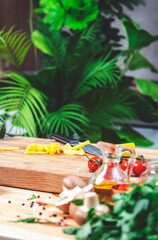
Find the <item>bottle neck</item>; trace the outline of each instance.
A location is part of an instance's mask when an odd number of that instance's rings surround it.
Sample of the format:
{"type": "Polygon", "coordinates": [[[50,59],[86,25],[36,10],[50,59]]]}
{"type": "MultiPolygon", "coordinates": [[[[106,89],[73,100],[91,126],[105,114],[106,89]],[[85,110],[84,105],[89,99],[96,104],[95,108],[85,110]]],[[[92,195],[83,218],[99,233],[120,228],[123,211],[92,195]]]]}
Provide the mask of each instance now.
{"type": "Polygon", "coordinates": [[[118,155],[114,153],[107,153],[107,155],[104,159],[104,162],[109,164],[110,166],[110,164],[117,165],[119,164],[120,160],[119,155],[118,155]]]}

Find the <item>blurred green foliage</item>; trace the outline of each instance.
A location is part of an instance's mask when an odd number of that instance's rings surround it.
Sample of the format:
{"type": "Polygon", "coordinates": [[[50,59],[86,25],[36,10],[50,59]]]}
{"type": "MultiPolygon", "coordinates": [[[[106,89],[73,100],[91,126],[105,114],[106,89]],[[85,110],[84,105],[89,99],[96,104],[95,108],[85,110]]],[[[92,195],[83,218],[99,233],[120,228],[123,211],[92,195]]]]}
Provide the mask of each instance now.
{"type": "MultiPolygon", "coordinates": [[[[74,132],[78,136],[79,140],[89,139],[93,142],[100,140],[109,141],[117,143],[129,141],[133,141],[140,146],[151,146],[153,143],[140,134],[132,130],[130,126],[130,119],[137,119],[150,123],[158,120],[158,113],[154,106],[150,104],[144,95],[149,94],[153,100],[157,102],[157,84],[145,79],[138,79],[127,75],[127,71],[147,68],[156,73],[158,69],[146,58],[140,53],[141,49],[148,46],[153,42],[158,40],[158,36],[154,36],[130,19],[126,14],[126,8],[131,10],[140,5],[145,5],[144,0],[110,0],[80,0],[76,1],[60,0],[39,0],[39,8],[35,9],[34,30],[31,35],[31,40],[34,46],[39,49],[41,53],[42,65],[38,66],[37,73],[29,76],[21,77],[20,73],[15,74],[11,73],[4,75],[11,80],[4,79],[3,82],[10,85],[0,89],[0,99],[1,107],[8,115],[8,119],[13,117],[13,126],[24,130],[20,133],[31,136],[46,137],[50,137],[52,132],[64,134],[73,137],[74,132]],[[122,36],[118,28],[114,27],[113,23],[117,17],[125,31],[127,40],[129,44],[128,49],[122,50],[122,36]],[[133,80],[141,94],[130,88],[133,80]],[[16,99],[16,105],[10,102],[16,99]],[[24,94],[18,94],[20,90],[24,94]],[[150,85],[150,91],[147,90],[150,85]]],[[[14,33],[11,33],[10,38],[14,38],[14,33]]],[[[4,35],[2,43],[6,41],[4,35]]]]}

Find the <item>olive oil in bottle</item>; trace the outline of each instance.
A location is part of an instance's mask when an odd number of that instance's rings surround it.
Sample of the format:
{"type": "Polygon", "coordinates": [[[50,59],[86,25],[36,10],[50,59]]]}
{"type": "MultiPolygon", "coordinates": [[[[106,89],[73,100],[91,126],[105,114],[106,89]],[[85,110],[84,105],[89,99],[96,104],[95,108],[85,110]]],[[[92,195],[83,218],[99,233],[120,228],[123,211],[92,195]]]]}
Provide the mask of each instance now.
{"type": "Polygon", "coordinates": [[[103,199],[107,202],[112,202],[112,186],[118,184],[127,182],[127,177],[126,175],[119,166],[119,160],[117,154],[113,153],[108,153],[106,158],[104,159],[104,163],[103,165],[97,173],[96,176],[94,183],[93,182],[95,191],[99,196],[100,200],[104,200],[103,199]]]}

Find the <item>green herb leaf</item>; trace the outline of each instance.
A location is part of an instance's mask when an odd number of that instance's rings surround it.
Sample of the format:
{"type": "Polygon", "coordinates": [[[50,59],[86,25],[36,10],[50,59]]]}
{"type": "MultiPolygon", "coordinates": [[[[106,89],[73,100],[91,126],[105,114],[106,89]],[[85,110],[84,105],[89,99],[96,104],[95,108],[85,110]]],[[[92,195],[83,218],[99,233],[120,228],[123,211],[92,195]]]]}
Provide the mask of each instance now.
{"type": "Polygon", "coordinates": [[[115,195],[113,199],[114,199],[115,203],[114,208],[112,215],[105,214],[99,215],[93,215],[93,209],[91,210],[87,223],[80,228],[75,231],[76,235],[76,239],[81,240],[93,240],[97,239],[106,240],[104,239],[113,240],[120,240],[127,239],[134,240],[139,239],[156,240],[155,236],[158,235],[158,211],[157,204],[158,194],[158,190],[153,178],[149,177],[147,181],[144,185],[133,185],[134,189],[129,193],[124,192],[120,194],[115,195]]]}
{"type": "Polygon", "coordinates": [[[147,210],[147,209],[149,206],[149,200],[147,199],[142,199],[138,201],[137,202],[135,205],[133,212],[134,215],[138,215],[139,214],[143,211],[147,210]]]}
{"type": "Polygon", "coordinates": [[[79,240],[88,239],[88,238],[92,232],[92,230],[91,226],[89,222],[88,222],[84,224],[81,229],[78,230],[76,235],[76,239],[79,240]]]}
{"type": "Polygon", "coordinates": [[[32,217],[30,218],[20,219],[16,221],[13,222],[21,222],[34,223],[39,223],[41,219],[39,218],[32,217]]]}
{"type": "Polygon", "coordinates": [[[19,222],[34,223],[48,223],[53,224],[55,223],[47,219],[44,219],[33,217],[30,218],[20,219],[12,222],[19,222]]]}
{"type": "Polygon", "coordinates": [[[71,202],[73,203],[77,206],[79,206],[83,205],[84,201],[83,199],[76,199],[71,202]]]}
{"type": "Polygon", "coordinates": [[[94,216],[95,212],[95,208],[91,208],[88,212],[87,216],[87,220],[89,220],[94,216]]]}
{"type": "Polygon", "coordinates": [[[73,228],[63,229],[63,231],[64,233],[72,235],[72,234],[76,234],[77,232],[80,228],[75,227],[77,228],[73,228]]]}
{"type": "Polygon", "coordinates": [[[32,197],[26,199],[29,200],[36,199],[37,198],[35,194],[33,194],[32,197]]]}

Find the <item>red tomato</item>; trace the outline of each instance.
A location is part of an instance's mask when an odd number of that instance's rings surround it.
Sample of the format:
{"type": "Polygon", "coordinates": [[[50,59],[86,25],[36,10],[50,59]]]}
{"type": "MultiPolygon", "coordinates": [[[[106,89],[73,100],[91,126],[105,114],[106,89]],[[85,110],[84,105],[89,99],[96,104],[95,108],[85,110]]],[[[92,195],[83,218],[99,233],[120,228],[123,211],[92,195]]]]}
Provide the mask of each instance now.
{"type": "Polygon", "coordinates": [[[140,176],[140,174],[146,170],[146,163],[144,157],[141,155],[137,157],[133,168],[133,172],[136,176],[140,176]]]}
{"type": "Polygon", "coordinates": [[[120,164],[119,164],[121,169],[125,171],[127,169],[128,165],[128,161],[124,158],[122,158],[122,160],[120,164]]]}
{"type": "Polygon", "coordinates": [[[97,156],[96,156],[89,158],[88,156],[89,161],[88,159],[88,167],[91,172],[95,172],[100,166],[101,168],[102,163],[103,165],[103,160],[99,157],[97,156]]]}

